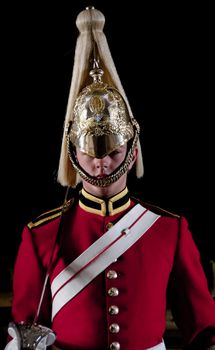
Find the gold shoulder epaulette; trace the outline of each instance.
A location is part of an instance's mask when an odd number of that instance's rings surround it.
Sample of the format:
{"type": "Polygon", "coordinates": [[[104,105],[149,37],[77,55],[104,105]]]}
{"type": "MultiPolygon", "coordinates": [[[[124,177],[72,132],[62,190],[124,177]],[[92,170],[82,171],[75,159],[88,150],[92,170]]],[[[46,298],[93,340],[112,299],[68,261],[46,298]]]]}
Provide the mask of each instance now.
{"type": "Polygon", "coordinates": [[[63,205],[54,209],[48,211],[43,213],[27,224],[28,228],[30,229],[34,227],[36,227],[42,224],[52,220],[60,216],[61,216],[62,212],[66,212],[72,205],[74,201],[74,198],[72,198],[63,205]]]}

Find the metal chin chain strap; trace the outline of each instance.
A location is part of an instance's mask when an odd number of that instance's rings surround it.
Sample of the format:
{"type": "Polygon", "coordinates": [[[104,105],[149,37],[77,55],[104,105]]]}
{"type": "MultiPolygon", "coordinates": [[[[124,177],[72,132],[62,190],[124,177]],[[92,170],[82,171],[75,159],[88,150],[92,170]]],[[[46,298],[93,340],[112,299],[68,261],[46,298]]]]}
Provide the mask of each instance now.
{"type": "Polygon", "coordinates": [[[52,248],[51,253],[50,259],[47,271],[42,290],[39,303],[33,322],[31,323],[19,322],[21,323],[10,322],[8,328],[8,333],[13,339],[6,345],[5,350],[45,350],[49,346],[53,344],[56,338],[55,333],[49,328],[41,325],[37,323],[39,318],[41,308],[43,300],[48,281],[50,268],[52,263],[53,255],[59,236],[62,231],[63,221],[63,215],[65,211],[68,206],[67,200],[69,191],[69,186],[66,191],[64,202],[62,209],[60,221],[57,234],[52,248]]]}

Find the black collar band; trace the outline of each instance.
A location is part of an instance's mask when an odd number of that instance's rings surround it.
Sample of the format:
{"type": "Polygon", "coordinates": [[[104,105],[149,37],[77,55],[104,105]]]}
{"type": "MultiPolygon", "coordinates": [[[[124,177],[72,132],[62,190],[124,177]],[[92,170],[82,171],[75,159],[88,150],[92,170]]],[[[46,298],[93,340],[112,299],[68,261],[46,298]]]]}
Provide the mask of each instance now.
{"type": "Polygon", "coordinates": [[[104,216],[112,216],[126,209],[130,206],[130,199],[127,187],[124,190],[110,198],[101,198],[94,196],[87,192],[82,188],[79,195],[79,203],[80,207],[86,211],[99,215],[104,216]]]}

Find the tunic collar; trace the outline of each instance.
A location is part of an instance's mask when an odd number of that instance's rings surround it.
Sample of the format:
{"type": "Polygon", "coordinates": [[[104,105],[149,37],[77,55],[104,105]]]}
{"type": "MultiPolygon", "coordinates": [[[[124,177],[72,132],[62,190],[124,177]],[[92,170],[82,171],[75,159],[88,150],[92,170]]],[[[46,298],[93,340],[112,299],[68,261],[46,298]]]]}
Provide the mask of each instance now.
{"type": "Polygon", "coordinates": [[[130,206],[130,199],[127,187],[124,190],[110,198],[100,198],[92,195],[82,188],[80,192],[79,200],[79,204],[81,208],[88,212],[103,216],[112,216],[126,209],[130,206]]]}

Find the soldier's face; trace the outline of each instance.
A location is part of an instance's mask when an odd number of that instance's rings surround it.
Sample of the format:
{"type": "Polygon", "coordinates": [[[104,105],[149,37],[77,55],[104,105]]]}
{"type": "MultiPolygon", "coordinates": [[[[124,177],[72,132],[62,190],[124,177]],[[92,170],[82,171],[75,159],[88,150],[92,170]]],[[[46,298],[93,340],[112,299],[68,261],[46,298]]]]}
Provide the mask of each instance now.
{"type": "MultiPolygon", "coordinates": [[[[90,175],[94,177],[101,178],[105,177],[109,175],[122,163],[125,158],[127,150],[127,144],[118,148],[114,151],[108,155],[107,155],[101,159],[95,158],[90,156],[85,153],[81,152],[77,147],[76,152],[76,156],[79,163],[82,168],[90,175]]],[[[127,173],[123,174],[117,181],[108,186],[104,187],[98,187],[87,182],[83,180],[83,184],[85,189],[93,195],[106,197],[111,196],[123,190],[126,186],[127,177],[127,173]]],[[[130,164],[129,169],[131,168],[136,159],[137,151],[135,149],[134,159],[132,163],[130,164]]]]}
{"type": "Polygon", "coordinates": [[[76,153],[77,158],[80,165],[88,174],[94,177],[101,178],[111,174],[123,161],[125,158],[127,149],[127,145],[123,145],[101,159],[92,157],[81,151],[77,148],[76,153]]]}

